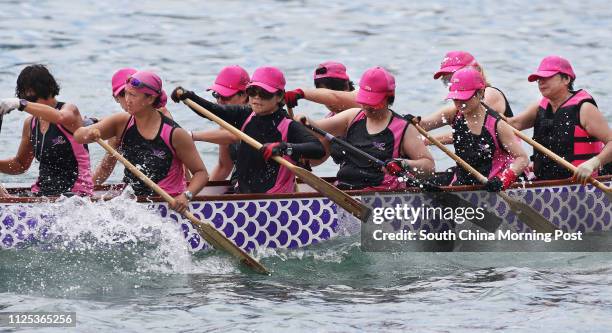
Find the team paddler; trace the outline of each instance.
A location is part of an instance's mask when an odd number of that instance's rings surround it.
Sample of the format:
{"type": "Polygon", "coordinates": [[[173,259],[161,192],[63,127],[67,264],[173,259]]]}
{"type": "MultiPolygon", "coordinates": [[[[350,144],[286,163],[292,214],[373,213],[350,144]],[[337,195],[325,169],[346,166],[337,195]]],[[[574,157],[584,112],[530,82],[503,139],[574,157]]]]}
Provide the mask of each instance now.
{"type": "Polygon", "coordinates": [[[249,106],[233,105],[220,105],[206,100],[198,96],[193,91],[187,91],[180,87],[176,88],[172,95],[173,100],[177,101],[185,99],[189,99],[208,110],[264,145],[260,152],[242,141],[240,144],[236,164],[238,176],[238,193],[290,193],[295,191],[295,175],[286,168],[273,161],[269,161],[271,156],[282,156],[295,164],[300,158],[317,159],[323,157],[325,153],[324,149],[320,142],[300,123],[287,118],[287,113],[284,109],[284,99],[285,79],[283,73],[275,67],[259,67],[253,74],[251,80],[246,89],[249,100],[249,106]]]}
{"type": "Polygon", "coordinates": [[[24,122],[21,140],[16,156],[9,159],[0,160],[0,172],[11,174],[22,174],[29,169],[34,158],[39,161],[39,174],[37,180],[31,187],[32,194],[36,196],[55,196],[65,194],[74,194],[84,196],[92,195],[93,185],[90,170],[90,164],[89,153],[86,145],[76,142],[73,133],[83,125],[83,119],[76,105],[59,101],[55,98],[60,92],[60,87],[54,77],[44,65],[37,64],[25,67],[18,76],[16,88],[16,98],[5,98],[0,101],[0,114],[5,114],[15,109],[31,114],[24,122]]]}
{"type": "MultiPolygon", "coordinates": [[[[208,180],[208,174],[190,135],[176,123],[162,114],[158,109],[162,106],[164,94],[162,87],[162,81],[155,73],[147,71],[138,71],[127,79],[125,89],[127,112],[117,113],[103,119],[98,123],[78,129],[74,136],[79,143],[90,143],[100,138],[105,139],[115,137],[120,138],[119,150],[131,163],[140,167],[141,171],[175,199],[171,207],[182,214],[187,208],[188,202],[204,187],[208,180]],[[183,163],[193,175],[190,183],[187,188],[184,174],[183,163]]],[[[127,184],[132,186],[136,195],[143,196],[153,196],[154,192],[126,168],[123,181],[127,184]]]]}
{"type": "MultiPolygon", "coordinates": [[[[240,66],[236,65],[231,65],[221,69],[214,82],[207,90],[212,92],[213,97],[219,105],[240,105],[244,106],[248,105],[248,96],[246,93],[246,88],[250,80],[248,72],[240,66]]],[[[218,163],[211,173],[210,180],[215,181],[225,180],[230,175],[230,182],[234,187],[237,182],[237,174],[235,168],[238,152],[238,139],[224,129],[216,129],[205,131],[193,131],[192,136],[195,141],[205,141],[215,143],[217,138],[221,137],[229,138],[236,143],[223,144],[219,142],[219,150],[218,163]]]]}
{"type": "MultiPolygon", "coordinates": [[[[445,56],[438,71],[433,76],[434,79],[440,79],[446,89],[449,87],[451,78],[454,73],[459,70],[468,67],[475,69],[480,73],[485,83],[484,96],[482,103],[486,104],[488,108],[495,112],[502,114],[507,117],[512,117],[513,115],[510,104],[504,93],[498,88],[492,86],[484,72],[483,66],[477,62],[473,55],[465,51],[450,51],[445,56]]],[[[452,133],[435,136],[439,141],[445,144],[453,143],[453,138],[452,133]]],[[[442,108],[438,114],[456,111],[455,104],[453,103],[442,108]]],[[[426,144],[432,144],[427,140],[425,140],[426,144]]]]}
{"type": "MultiPolygon", "coordinates": [[[[428,177],[434,172],[434,163],[433,158],[421,140],[418,139],[418,132],[409,122],[394,112],[390,108],[395,98],[395,80],[392,74],[382,67],[374,67],[369,69],[362,75],[356,100],[360,107],[343,111],[331,117],[315,121],[307,120],[313,125],[320,128],[336,137],[340,137],[357,148],[368,153],[380,160],[387,162],[386,167],[382,169],[370,161],[346,152],[342,146],[331,143],[331,155],[336,163],[340,164],[340,168],[337,174],[337,186],[342,189],[363,189],[372,190],[401,188],[406,185],[398,180],[398,174],[406,169],[417,177],[428,177]]],[[[296,115],[300,120],[303,116],[296,115]]]]}
{"type": "Polygon", "coordinates": [[[285,101],[288,108],[295,108],[298,104],[298,100],[305,99],[317,103],[325,105],[329,111],[328,118],[344,110],[361,106],[355,101],[356,95],[355,87],[353,83],[346,72],[346,67],[342,63],[334,61],[327,61],[318,65],[314,72],[314,81],[315,89],[302,89],[300,88],[285,92],[285,101]]]}
{"type": "MultiPolygon", "coordinates": [[[[528,158],[520,143],[515,137],[512,129],[508,124],[501,120],[499,114],[482,102],[485,97],[486,82],[480,72],[473,68],[465,68],[455,72],[452,76],[447,99],[452,99],[454,108],[446,108],[422,119],[420,124],[425,130],[429,130],[441,127],[445,124],[450,124],[454,131],[453,136],[453,142],[456,154],[470,165],[488,178],[487,191],[498,191],[508,188],[524,170],[528,163],[528,158]]],[[[461,167],[457,166],[450,184],[443,185],[464,185],[479,184],[480,182],[461,167]]]]}
{"type": "MultiPolygon", "coordinates": [[[[125,94],[125,88],[128,78],[138,71],[132,68],[121,68],[114,73],[111,79],[112,89],[112,95],[116,103],[119,104],[122,110],[127,112],[127,106],[125,94]]],[[[94,184],[99,185],[104,183],[112,173],[117,161],[111,154],[107,152],[96,168],[93,174],[93,178],[94,184]]],[[[170,113],[165,107],[167,100],[167,96],[164,95],[160,100],[161,107],[159,109],[163,115],[171,119],[172,119],[172,115],[170,113]]],[[[108,143],[115,149],[120,145],[119,138],[113,137],[108,140],[108,143]]]]}
{"type": "MultiPolygon", "coordinates": [[[[612,144],[612,132],[603,114],[598,108],[594,99],[585,89],[574,90],[575,73],[569,61],[562,57],[553,55],[543,58],[536,72],[527,77],[529,82],[537,81],[542,98],[537,102],[531,105],[523,112],[515,117],[509,119],[509,123],[518,130],[534,128],[533,139],[574,165],[581,166],[578,176],[582,182],[586,178],[585,174],[589,172],[593,175],[610,173],[612,165],[608,164],[602,171],[601,166],[610,161],[609,156],[612,144]]],[[[533,164],[536,180],[564,179],[572,176],[573,173],[538,151],[534,149],[533,164]]]]}

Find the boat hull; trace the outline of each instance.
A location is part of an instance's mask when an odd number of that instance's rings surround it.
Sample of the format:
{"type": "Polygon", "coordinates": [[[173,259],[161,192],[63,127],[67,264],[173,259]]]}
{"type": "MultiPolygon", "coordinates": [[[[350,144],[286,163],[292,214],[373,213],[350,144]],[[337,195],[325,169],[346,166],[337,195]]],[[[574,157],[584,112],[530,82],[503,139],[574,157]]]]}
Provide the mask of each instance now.
{"type": "MultiPolygon", "coordinates": [[[[334,237],[343,232],[358,232],[360,223],[328,199],[313,193],[299,193],[290,197],[263,195],[250,196],[242,195],[219,195],[201,196],[189,205],[195,216],[212,224],[240,247],[248,251],[263,248],[298,248],[318,243],[334,237]]],[[[610,199],[601,191],[577,185],[547,183],[542,186],[535,185],[528,188],[518,188],[507,191],[510,196],[526,203],[560,229],[567,232],[580,231],[584,233],[610,230],[612,214],[610,199]]],[[[54,205],[62,204],[57,202],[12,202],[0,203],[0,247],[5,249],[25,247],[34,242],[45,242],[56,236],[49,233],[49,227],[54,221],[54,205]],[[47,210],[40,208],[48,204],[47,210]]],[[[467,191],[452,192],[475,207],[483,207],[502,224],[519,232],[529,232],[530,228],[512,211],[506,202],[494,194],[468,188],[467,191]]],[[[357,192],[353,194],[372,207],[390,207],[399,204],[415,207],[438,204],[428,194],[405,192],[387,192],[371,193],[357,192]]],[[[173,211],[163,202],[142,203],[148,210],[156,212],[161,218],[178,224],[186,243],[192,251],[200,251],[208,247],[192,225],[173,211]]],[[[457,227],[456,221],[440,219],[429,219],[403,226],[415,232],[422,230],[435,233],[443,232],[457,227]]],[[[612,182],[609,177],[603,180],[609,186],[612,182]]]]}

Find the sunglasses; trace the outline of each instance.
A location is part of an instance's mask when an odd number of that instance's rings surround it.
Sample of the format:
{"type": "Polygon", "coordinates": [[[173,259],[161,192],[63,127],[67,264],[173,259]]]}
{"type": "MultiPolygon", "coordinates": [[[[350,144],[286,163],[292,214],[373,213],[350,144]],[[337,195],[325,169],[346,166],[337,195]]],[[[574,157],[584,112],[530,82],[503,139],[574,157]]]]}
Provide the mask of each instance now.
{"type": "Polygon", "coordinates": [[[315,72],[316,75],[322,75],[327,73],[328,71],[326,67],[320,67],[316,69],[315,72]]]}
{"type": "Polygon", "coordinates": [[[230,96],[224,96],[214,91],[212,93],[213,98],[217,99],[218,100],[224,101],[226,102],[230,100],[235,96],[241,93],[242,92],[239,92],[230,96]]]}
{"type": "Polygon", "coordinates": [[[132,87],[137,88],[147,88],[154,91],[155,92],[159,95],[161,95],[161,91],[158,89],[137,79],[137,78],[132,77],[127,80],[127,81],[132,87]]]}
{"type": "Polygon", "coordinates": [[[258,96],[262,99],[267,100],[272,99],[275,93],[271,93],[262,88],[254,86],[253,86],[246,88],[246,92],[249,97],[254,97],[258,96]]]}

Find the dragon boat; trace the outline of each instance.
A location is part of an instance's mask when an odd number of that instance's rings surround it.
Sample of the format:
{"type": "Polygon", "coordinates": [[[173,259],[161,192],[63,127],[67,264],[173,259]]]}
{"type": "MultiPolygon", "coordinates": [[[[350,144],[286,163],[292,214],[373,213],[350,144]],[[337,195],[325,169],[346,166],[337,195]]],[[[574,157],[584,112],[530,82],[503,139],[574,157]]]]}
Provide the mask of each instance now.
{"type": "MultiPolygon", "coordinates": [[[[322,242],[349,230],[343,227],[347,225],[359,226],[360,222],[327,198],[322,196],[307,185],[299,183],[297,193],[279,195],[257,194],[226,194],[230,185],[225,182],[212,182],[190,202],[190,208],[196,217],[211,223],[240,247],[248,251],[263,248],[299,248],[322,242]]],[[[566,232],[580,231],[584,233],[607,231],[612,227],[612,213],[610,195],[589,185],[585,186],[572,183],[568,180],[517,184],[505,193],[527,204],[558,228],[566,232]]],[[[57,217],[62,200],[52,198],[16,197],[0,198],[0,249],[19,249],[34,244],[50,241],[59,236],[54,234],[52,226],[57,217]]],[[[451,195],[471,205],[485,208],[488,214],[518,232],[530,232],[529,224],[522,221],[506,202],[494,194],[483,191],[481,186],[459,186],[446,189],[445,195],[451,195]]],[[[378,192],[348,191],[351,195],[361,200],[372,208],[393,206],[400,202],[413,207],[437,204],[431,194],[423,193],[417,188],[408,188],[401,191],[384,191],[378,192]]],[[[177,233],[181,233],[186,245],[194,252],[208,247],[189,221],[170,209],[160,198],[138,198],[139,205],[170,223],[176,223],[177,233]]],[[[406,225],[413,231],[442,232],[456,227],[457,220],[431,219],[406,225]]],[[[93,201],[107,200],[121,192],[121,186],[98,186],[93,201]]],[[[608,187],[612,184],[612,175],[597,178],[608,187]]],[[[26,189],[10,187],[8,191],[16,195],[26,189]]]]}

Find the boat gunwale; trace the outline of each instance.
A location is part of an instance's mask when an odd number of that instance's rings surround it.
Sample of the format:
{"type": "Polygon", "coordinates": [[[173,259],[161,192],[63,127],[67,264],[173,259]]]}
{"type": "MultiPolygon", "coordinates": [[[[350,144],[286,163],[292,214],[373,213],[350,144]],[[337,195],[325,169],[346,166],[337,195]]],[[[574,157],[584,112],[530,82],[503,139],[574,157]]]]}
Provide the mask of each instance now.
{"type": "MultiPolygon", "coordinates": [[[[252,194],[230,194],[208,195],[196,195],[190,203],[194,203],[212,201],[235,201],[258,200],[279,200],[320,198],[324,196],[314,190],[313,192],[300,192],[277,194],[268,194],[264,193],[252,194]]],[[[508,189],[523,189],[540,188],[571,185],[579,185],[569,178],[568,179],[536,181],[525,183],[515,183],[508,189]]],[[[53,203],[61,197],[13,197],[11,198],[0,198],[0,204],[25,203],[53,203]]],[[[421,189],[416,187],[410,187],[402,190],[378,190],[374,191],[352,190],[346,192],[352,196],[374,195],[378,193],[382,194],[405,193],[422,193],[421,189]]],[[[447,192],[462,192],[483,190],[484,185],[463,185],[461,186],[441,186],[447,192]]],[[[98,192],[105,191],[118,191],[123,188],[123,184],[109,184],[105,185],[97,185],[94,190],[98,192]]],[[[138,197],[136,202],[147,203],[153,203],[166,202],[160,197],[138,197]]],[[[92,197],[92,201],[109,201],[117,196],[106,196],[103,194],[92,197]]],[[[206,186],[229,186],[229,181],[211,181],[206,186]]],[[[612,175],[602,176],[595,178],[601,182],[606,182],[612,180],[612,175]]],[[[6,188],[11,193],[19,193],[30,188],[6,188]]],[[[330,182],[336,179],[328,176],[325,180],[330,182]]],[[[593,185],[587,184],[588,189],[596,189],[593,185]]]]}

